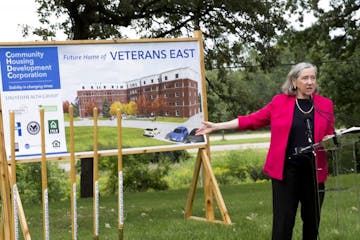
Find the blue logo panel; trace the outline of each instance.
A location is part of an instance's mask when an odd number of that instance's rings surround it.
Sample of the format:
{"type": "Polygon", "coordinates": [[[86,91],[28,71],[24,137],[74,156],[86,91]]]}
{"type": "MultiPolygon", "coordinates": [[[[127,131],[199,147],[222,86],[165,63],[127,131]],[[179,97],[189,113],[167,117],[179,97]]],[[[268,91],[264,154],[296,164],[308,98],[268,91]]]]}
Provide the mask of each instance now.
{"type": "Polygon", "coordinates": [[[23,47],[25,48],[0,48],[0,61],[3,91],[15,91],[38,90],[60,89],[59,65],[58,58],[58,52],[57,47],[33,47],[29,48],[23,47]]]}

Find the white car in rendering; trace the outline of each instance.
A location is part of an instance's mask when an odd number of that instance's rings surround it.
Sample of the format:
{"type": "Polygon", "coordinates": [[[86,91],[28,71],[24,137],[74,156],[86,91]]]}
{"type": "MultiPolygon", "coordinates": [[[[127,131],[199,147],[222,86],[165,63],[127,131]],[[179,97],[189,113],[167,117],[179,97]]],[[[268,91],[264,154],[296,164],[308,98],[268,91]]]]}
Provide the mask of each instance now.
{"type": "Polygon", "coordinates": [[[160,130],[157,128],[147,128],[145,129],[144,130],[144,131],[143,135],[149,137],[153,137],[159,134],[160,134],[160,130]]]}

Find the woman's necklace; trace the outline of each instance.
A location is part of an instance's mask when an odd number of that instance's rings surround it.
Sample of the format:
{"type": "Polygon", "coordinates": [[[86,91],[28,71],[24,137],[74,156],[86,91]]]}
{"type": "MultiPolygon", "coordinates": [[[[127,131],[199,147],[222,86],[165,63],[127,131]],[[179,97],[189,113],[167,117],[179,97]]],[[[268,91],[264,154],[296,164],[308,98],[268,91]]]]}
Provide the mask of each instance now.
{"type": "Polygon", "coordinates": [[[304,114],[308,114],[313,110],[314,106],[313,104],[310,109],[308,111],[304,111],[300,106],[298,102],[298,100],[296,97],[296,104],[299,110],[304,114]]]}

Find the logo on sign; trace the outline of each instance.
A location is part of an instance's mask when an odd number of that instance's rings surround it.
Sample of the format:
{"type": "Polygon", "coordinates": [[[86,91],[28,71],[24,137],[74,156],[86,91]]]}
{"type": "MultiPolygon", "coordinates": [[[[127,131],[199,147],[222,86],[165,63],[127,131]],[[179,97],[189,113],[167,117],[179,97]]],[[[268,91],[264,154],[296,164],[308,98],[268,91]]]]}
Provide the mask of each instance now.
{"type": "Polygon", "coordinates": [[[18,136],[22,136],[21,123],[20,122],[16,122],[15,131],[16,131],[18,136]]]}
{"type": "Polygon", "coordinates": [[[19,150],[19,143],[17,142],[15,142],[15,152],[18,152],[19,150]]]}
{"type": "Polygon", "coordinates": [[[52,146],[55,148],[60,148],[60,142],[61,141],[55,140],[52,142],[52,146]]]}
{"type": "Polygon", "coordinates": [[[59,134],[59,127],[58,120],[49,120],[48,123],[49,134],[59,134]]]}
{"type": "Polygon", "coordinates": [[[32,134],[30,135],[35,135],[39,133],[40,129],[40,126],[38,122],[32,121],[28,123],[27,128],[28,133],[32,134]]]}

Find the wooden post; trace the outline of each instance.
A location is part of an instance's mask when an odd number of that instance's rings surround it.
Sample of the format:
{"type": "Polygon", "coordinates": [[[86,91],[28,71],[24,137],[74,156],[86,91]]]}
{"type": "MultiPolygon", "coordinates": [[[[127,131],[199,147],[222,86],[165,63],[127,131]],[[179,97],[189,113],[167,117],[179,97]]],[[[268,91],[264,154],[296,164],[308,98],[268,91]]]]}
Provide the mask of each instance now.
{"type": "Polygon", "coordinates": [[[11,174],[10,181],[12,197],[12,225],[13,229],[12,230],[14,234],[15,239],[19,239],[18,228],[18,211],[17,202],[18,194],[16,182],[16,171],[15,150],[15,115],[13,111],[10,111],[10,117],[9,115],[10,125],[10,134],[11,154],[11,174]]]}
{"type": "Polygon", "coordinates": [[[42,107],[40,110],[40,121],[41,143],[41,163],[42,185],[42,194],[43,216],[43,237],[45,240],[49,240],[49,220],[48,199],[48,193],[47,172],[46,151],[45,135],[44,110],[42,107]]]}
{"type": "Polygon", "coordinates": [[[10,111],[10,117],[9,115],[10,125],[10,134],[11,156],[11,166],[8,167],[8,169],[10,184],[12,187],[12,194],[13,208],[12,206],[13,211],[12,215],[13,223],[13,232],[16,240],[19,238],[18,231],[18,222],[20,221],[21,226],[24,237],[27,240],[31,240],[31,239],[24,212],[21,201],[20,195],[18,192],[16,181],[16,167],[15,144],[15,113],[12,111],[10,111]]]}
{"type": "Polygon", "coordinates": [[[0,235],[0,239],[8,239],[12,240],[14,239],[12,223],[11,209],[11,205],[10,194],[11,192],[8,185],[10,181],[9,176],[8,167],[8,163],[6,153],[4,137],[4,131],[2,117],[2,111],[0,108],[0,173],[1,195],[1,212],[0,235]]]}
{"type": "Polygon", "coordinates": [[[98,130],[98,113],[97,108],[94,108],[93,111],[94,130],[94,134],[93,139],[94,137],[93,150],[94,157],[93,172],[93,190],[94,188],[93,195],[93,210],[94,222],[93,220],[94,226],[94,238],[95,240],[99,239],[99,215],[98,217],[99,211],[99,196],[98,175],[98,134],[97,136],[98,130]]]}
{"type": "Polygon", "coordinates": [[[123,196],[123,176],[122,155],[122,135],[121,129],[122,127],[121,122],[122,118],[120,109],[117,109],[116,113],[117,115],[117,122],[118,142],[118,193],[118,224],[119,240],[123,240],[124,221],[123,196]]]}
{"type": "Polygon", "coordinates": [[[10,193],[8,185],[9,179],[8,180],[7,167],[7,160],[4,155],[5,155],[5,148],[3,148],[4,152],[2,152],[1,160],[1,178],[0,183],[1,181],[1,198],[2,202],[1,207],[2,212],[1,215],[1,220],[0,239],[14,239],[11,222],[12,217],[11,214],[11,208],[10,193]]]}
{"type": "MultiPolygon", "coordinates": [[[[202,80],[202,92],[204,120],[207,121],[208,119],[208,113],[207,100],[206,102],[207,97],[206,92],[207,94],[206,87],[206,81],[205,77],[206,75],[205,71],[204,58],[204,47],[202,33],[201,31],[195,31],[194,33],[194,37],[198,39],[200,52],[199,53],[200,61],[200,65],[202,80]]],[[[211,189],[212,189],[210,178],[207,172],[203,170],[203,180],[202,178],[203,183],[205,199],[205,208],[206,216],[207,220],[212,221],[215,219],[215,214],[213,202],[213,198],[211,189]]],[[[206,150],[209,154],[210,152],[209,136],[207,135],[206,134],[207,143],[206,150]]]]}
{"type": "Polygon", "coordinates": [[[211,190],[213,186],[212,187],[213,181],[212,183],[211,178],[208,171],[203,170],[203,181],[205,201],[205,211],[207,220],[211,221],[215,220],[215,213],[213,199],[213,195],[211,190]]]}
{"type": "Polygon", "coordinates": [[[188,196],[187,203],[185,209],[185,218],[187,219],[191,217],[191,212],[194,199],[195,195],[196,188],[199,176],[199,174],[201,166],[201,158],[200,151],[198,151],[197,156],[197,158],[195,164],[193,176],[188,196]]]}
{"type": "Polygon", "coordinates": [[[76,193],[77,195],[76,182],[76,168],[75,159],[74,138],[74,126],[73,111],[73,107],[71,104],[69,107],[69,122],[70,130],[70,159],[71,167],[70,171],[71,177],[71,208],[72,228],[72,238],[73,240],[77,239],[77,198],[76,193]]]}
{"type": "MultiPolygon", "coordinates": [[[[25,240],[31,240],[31,237],[28,225],[27,224],[25,215],[22,204],[20,195],[18,192],[17,200],[18,218],[19,219],[23,234],[25,240]]],[[[12,176],[11,171],[11,166],[9,166],[9,178],[13,177],[12,176]]]]}
{"type": "Polygon", "coordinates": [[[200,150],[202,162],[207,173],[208,174],[212,184],[212,186],[211,186],[215,196],[219,208],[221,213],[221,215],[225,224],[231,224],[231,221],[223,199],[221,194],[220,189],[218,185],[214,174],[211,167],[210,160],[208,156],[206,151],[203,149],[200,150]]]}

